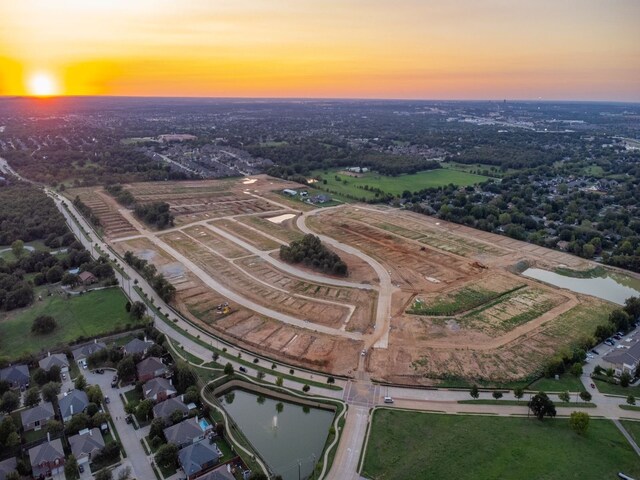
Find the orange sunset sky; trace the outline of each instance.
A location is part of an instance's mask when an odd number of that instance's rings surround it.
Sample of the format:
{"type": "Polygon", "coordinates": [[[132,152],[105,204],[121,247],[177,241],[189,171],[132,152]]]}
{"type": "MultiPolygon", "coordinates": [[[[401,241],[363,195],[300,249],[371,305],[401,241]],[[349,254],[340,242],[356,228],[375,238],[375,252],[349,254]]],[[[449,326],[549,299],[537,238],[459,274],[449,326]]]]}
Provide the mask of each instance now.
{"type": "Polygon", "coordinates": [[[640,0],[313,0],[0,0],[0,95],[38,94],[257,97],[326,97],[460,99],[568,99],[640,101],[640,0]]]}

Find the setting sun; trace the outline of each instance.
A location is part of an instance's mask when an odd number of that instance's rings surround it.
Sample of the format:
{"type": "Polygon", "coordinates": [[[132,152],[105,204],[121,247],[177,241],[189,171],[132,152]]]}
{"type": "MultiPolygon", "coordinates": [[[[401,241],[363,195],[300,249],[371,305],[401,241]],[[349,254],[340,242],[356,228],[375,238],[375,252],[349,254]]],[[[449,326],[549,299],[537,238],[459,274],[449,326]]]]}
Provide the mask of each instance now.
{"type": "Polygon", "coordinates": [[[50,96],[58,94],[58,88],[55,79],[50,74],[41,72],[29,77],[28,84],[28,91],[30,95],[37,96],[50,96]]]}

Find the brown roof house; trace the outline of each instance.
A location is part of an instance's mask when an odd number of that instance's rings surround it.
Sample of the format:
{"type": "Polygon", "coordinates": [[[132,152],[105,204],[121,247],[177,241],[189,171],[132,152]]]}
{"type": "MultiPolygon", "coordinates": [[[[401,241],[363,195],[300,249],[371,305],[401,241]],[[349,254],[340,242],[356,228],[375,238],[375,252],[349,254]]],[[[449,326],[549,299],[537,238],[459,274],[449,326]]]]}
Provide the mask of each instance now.
{"type": "Polygon", "coordinates": [[[53,404],[50,402],[44,402],[34,407],[21,412],[21,421],[25,431],[32,431],[30,430],[38,431],[50,420],[55,419],[55,414],[53,404]]]}
{"type": "Polygon", "coordinates": [[[139,382],[145,382],[156,377],[163,377],[169,374],[169,370],[159,357],[148,357],[137,364],[137,374],[139,382]]]}
{"type": "Polygon", "coordinates": [[[90,285],[96,283],[98,280],[91,272],[87,271],[82,271],[78,276],[79,281],[84,285],[90,285]]]}
{"type": "Polygon", "coordinates": [[[105,444],[102,434],[98,428],[94,428],[92,429],[86,429],[82,430],[76,435],[69,437],[69,443],[73,454],[77,460],[78,464],[85,464],[91,461],[91,458],[100,452],[104,448],[105,444]]]}
{"type": "Polygon", "coordinates": [[[49,442],[49,440],[30,449],[28,453],[32,470],[32,474],[34,478],[45,478],[54,475],[64,474],[64,469],[65,457],[61,440],[56,439],[49,442]]]}

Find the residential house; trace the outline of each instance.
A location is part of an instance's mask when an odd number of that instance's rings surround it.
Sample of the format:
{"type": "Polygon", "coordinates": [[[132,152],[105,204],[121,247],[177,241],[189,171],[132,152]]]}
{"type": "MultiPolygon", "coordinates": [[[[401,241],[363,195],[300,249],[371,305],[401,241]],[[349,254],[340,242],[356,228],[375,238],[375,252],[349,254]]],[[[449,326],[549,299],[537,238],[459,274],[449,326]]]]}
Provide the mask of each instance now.
{"type": "Polygon", "coordinates": [[[154,418],[162,418],[168,423],[169,418],[177,411],[181,412],[182,416],[185,417],[187,416],[190,410],[188,406],[183,402],[182,398],[178,397],[174,397],[160,402],[153,407],[153,412],[154,418]]]}
{"type": "Polygon", "coordinates": [[[160,377],[158,378],[154,378],[150,380],[143,385],[143,395],[145,399],[150,399],[156,402],[161,402],[176,395],[177,391],[170,381],[165,378],[160,377]]]}
{"type": "Polygon", "coordinates": [[[98,428],[94,428],[92,429],[86,429],[82,430],[76,435],[69,437],[69,443],[73,454],[77,460],[78,464],[85,464],[91,461],[91,458],[100,452],[104,448],[105,444],[102,434],[98,428]]]}
{"type": "Polygon", "coordinates": [[[134,355],[138,354],[141,355],[145,355],[150,347],[151,347],[154,343],[146,340],[142,340],[135,338],[129,342],[123,347],[123,351],[125,355],[134,355]]]}
{"type": "Polygon", "coordinates": [[[24,388],[28,387],[30,379],[29,370],[26,365],[13,365],[0,370],[0,381],[6,381],[10,386],[10,388],[24,388]]]}
{"type": "Polygon", "coordinates": [[[602,366],[605,368],[613,368],[616,374],[620,375],[624,372],[628,372],[633,378],[640,364],[640,341],[637,341],[636,343],[628,348],[618,348],[603,356],[603,361],[602,366]]]}
{"type": "Polygon", "coordinates": [[[212,431],[212,426],[204,419],[200,419],[197,417],[193,417],[165,429],[163,430],[168,443],[172,443],[182,448],[202,440],[212,431]]]}
{"type": "Polygon", "coordinates": [[[219,463],[220,458],[222,455],[216,444],[205,439],[181,449],[178,454],[178,461],[188,480],[196,479],[196,477],[209,470],[219,463]]]}
{"type": "Polygon", "coordinates": [[[87,271],[83,271],[78,275],[78,279],[82,285],[88,286],[89,285],[96,283],[98,280],[91,272],[87,271]]]}
{"type": "Polygon", "coordinates": [[[72,351],[73,356],[74,360],[77,364],[82,364],[87,361],[87,358],[91,355],[99,351],[107,348],[105,343],[101,342],[94,341],[93,343],[86,344],[72,351]]]}
{"type": "Polygon", "coordinates": [[[324,194],[320,194],[310,198],[310,201],[315,204],[323,204],[331,201],[333,199],[328,195],[324,194]]]}
{"type": "Polygon", "coordinates": [[[139,382],[146,382],[154,378],[167,376],[169,374],[169,370],[159,357],[148,357],[137,364],[137,374],[139,382]]]}
{"type": "Polygon", "coordinates": [[[32,472],[33,478],[43,478],[64,473],[65,455],[60,438],[51,441],[47,441],[32,448],[28,451],[32,472]]]}
{"type": "Polygon", "coordinates": [[[54,366],[58,366],[60,368],[60,372],[65,373],[69,372],[69,362],[65,354],[49,354],[39,361],[39,367],[43,370],[47,372],[54,366]]]}
{"type": "Polygon", "coordinates": [[[22,425],[25,431],[35,430],[36,431],[41,429],[50,420],[55,419],[55,413],[53,405],[51,402],[45,402],[21,412],[21,419],[22,425]]]}
{"type": "Polygon", "coordinates": [[[6,480],[7,474],[17,471],[17,461],[16,457],[12,457],[7,459],[0,461],[0,480],[6,480]]]}
{"type": "Polygon", "coordinates": [[[227,470],[228,465],[222,465],[217,468],[213,470],[198,478],[198,480],[235,480],[234,475],[227,470]]]}
{"type": "Polygon", "coordinates": [[[66,422],[71,419],[74,415],[82,412],[85,410],[89,403],[87,395],[83,390],[73,390],[69,392],[66,392],[60,397],[58,401],[60,412],[60,416],[63,422],[66,422]]]}

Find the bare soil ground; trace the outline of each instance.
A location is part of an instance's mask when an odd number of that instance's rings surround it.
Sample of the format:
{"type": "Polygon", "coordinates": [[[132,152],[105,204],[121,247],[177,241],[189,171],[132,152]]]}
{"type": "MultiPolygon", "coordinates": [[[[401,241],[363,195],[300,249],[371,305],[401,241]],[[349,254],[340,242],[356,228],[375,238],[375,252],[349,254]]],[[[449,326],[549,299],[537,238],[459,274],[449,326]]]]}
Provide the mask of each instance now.
{"type": "MultiPolygon", "coordinates": [[[[550,355],[593,333],[596,325],[605,321],[612,304],[548,286],[516,274],[515,264],[524,263],[550,269],[562,264],[578,270],[592,267],[589,262],[570,255],[401,210],[361,205],[349,205],[324,210],[306,220],[311,229],[358,249],[379,261],[390,274],[394,287],[388,348],[373,348],[366,357],[367,368],[373,378],[405,383],[432,384],[449,376],[505,382],[534,374],[550,355]],[[453,309],[445,315],[410,314],[406,312],[419,299],[423,305],[438,305],[453,309]],[[483,297],[479,303],[464,297],[466,293],[483,297]]],[[[363,342],[314,332],[313,324],[371,335],[376,315],[378,292],[307,281],[275,266],[223,235],[230,235],[276,258],[278,247],[302,236],[295,223],[298,214],[313,207],[283,197],[278,191],[299,185],[258,175],[256,183],[246,184],[240,179],[185,182],[162,182],[126,185],[139,202],[167,201],[176,217],[176,228],[163,232],[139,231],[119,213],[120,206],[103,193],[96,196],[91,189],[73,189],[95,205],[110,226],[106,235],[123,239],[112,243],[121,253],[128,249],[153,263],[178,288],[176,307],[195,322],[249,349],[300,365],[346,375],[356,368],[363,342]],[[229,289],[258,304],[309,322],[310,328],[299,328],[258,314],[225,298],[144,236],[155,235],[229,289]],[[297,215],[277,225],[266,219],[285,213],[297,215]],[[218,304],[230,302],[231,312],[227,315],[220,314],[218,304]]],[[[350,282],[368,283],[378,288],[379,280],[372,267],[361,258],[336,250],[348,265],[350,282]]]]}

